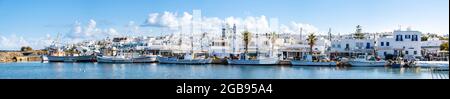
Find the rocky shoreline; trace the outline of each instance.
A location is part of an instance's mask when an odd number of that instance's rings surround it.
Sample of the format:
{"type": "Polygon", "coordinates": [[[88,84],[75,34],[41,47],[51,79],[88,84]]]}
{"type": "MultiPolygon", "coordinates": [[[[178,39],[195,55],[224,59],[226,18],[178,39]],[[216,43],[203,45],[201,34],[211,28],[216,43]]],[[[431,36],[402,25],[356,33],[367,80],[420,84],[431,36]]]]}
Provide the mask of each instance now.
{"type": "Polygon", "coordinates": [[[32,51],[6,51],[0,52],[0,62],[14,62],[31,61],[40,61],[42,60],[41,55],[44,55],[48,52],[39,50],[34,50],[32,51]]]}

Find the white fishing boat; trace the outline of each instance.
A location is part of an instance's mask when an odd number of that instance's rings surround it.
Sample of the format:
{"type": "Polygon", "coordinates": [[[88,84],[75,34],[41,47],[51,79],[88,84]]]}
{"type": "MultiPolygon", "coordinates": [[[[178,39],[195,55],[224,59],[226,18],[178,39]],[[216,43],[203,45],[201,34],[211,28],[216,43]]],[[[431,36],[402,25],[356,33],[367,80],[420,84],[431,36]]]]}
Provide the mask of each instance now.
{"type": "Polygon", "coordinates": [[[96,60],[96,59],[94,55],[90,55],[88,56],[43,56],[50,62],[95,62],[96,60]]]}
{"type": "Polygon", "coordinates": [[[116,56],[101,56],[97,57],[97,61],[100,63],[148,63],[157,62],[157,56],[155,55],[147,55],[135,56],[131,56],[120,55],[116,56]]]}
{"type": "MultiPolygon", "coordinates": [[[[272,41],[271,43],[270,40],[275,40],[274,36],[272,36],[277,34],[273,34],[272,33],[271,38],[267,39],[268,40],[264,42],[270,42],[270,45],[269,52],[268,54],[260,53],[260,48],[261,48],[259,43],[261,43],[260,41],[259,34],[256,34],[256,41],[254,42],[256,46],[256,56],[252,57],[254,58],[250,58],[250,56],[246,55],[249,53],[244,53],[241,55],[238,56],[244,56],[242,57],[227,59],[227,63],[230,65],[278,65],[280,61],[279,57],[276,57],[276,53],[274,53],[274,45],[272,41]]],[[[252,37],[250,36],[252,35],[248,32],[248,34],[250,34],[248,37],[252,37]]],[[[264,44],[268,46],[265,47],[269,46],[269,44],[264,44]]],[[[235,46],[233,46],[233,49],[235,49],[235,46]]],[[[233,53],[236,53],[236,51],[233,51],[233,53]]],[[[235,40],[234,38],[233,41],[235,40]]],[[[248,49],[250,48],[245,48],[248,49]]],[[[232,55],[231,57],[233,57],[232,55]]],[[[235,29],[235,26],[234,27],[235,29]]]]}
{"type": "Polygon", "coordinates": [[[386,61],[382,60],[378,60],[373,56],[362,55],[358,56],[356,59],[349,61],[349,63],[350,65],[356,67],[384,67],[386,65],[386,61]]]}
{"type": "Polygon", "coordinates": [[[102,63],[130,63],[134,62],[132,60],[132,58],[127,57],[120,55],[118,56],[101,56],[97,57],[97,62],[102,63]]]}
{"type": "MultiPolygon", "coordinates": [[[[311,55],[306,55],[303,60],[292,60],[291,63],[293,66],[336,66],[337,64],[338,63],[334,62],[324,59],[322,59],[326,61],[322,61],[314,62],[313,60],[313,56],[311,55]]],[[[321,58],[320,60],[322,60],[321,58]]]]}
{"type": "Polygon", "coordinates": [[[253,59],[255,60],[247,59],[240,59],[242,60],[236,59],[227,59],[227,63],[230,65],[277,65],[279,63],[279,59],[277,58],[266,58],[262,59],[253,59]]]}
{"type": "Polygon", "coordinates": [[[141,55],[143,56],[134,57],[132,58],[132,62],[135,63],[151,63],[159,61],[157,60],[157,56],[155,55],[141,55]]]}
{"type": "Polygon", "coordinates": [[[183,58],[171,57],[159,57],[157,58],[159,63],[166,64],[208,64],[212,62],[212,59],[206,59],[203,57],[198,58],[194,58],[189,54],[185,55],[183,58]]]}

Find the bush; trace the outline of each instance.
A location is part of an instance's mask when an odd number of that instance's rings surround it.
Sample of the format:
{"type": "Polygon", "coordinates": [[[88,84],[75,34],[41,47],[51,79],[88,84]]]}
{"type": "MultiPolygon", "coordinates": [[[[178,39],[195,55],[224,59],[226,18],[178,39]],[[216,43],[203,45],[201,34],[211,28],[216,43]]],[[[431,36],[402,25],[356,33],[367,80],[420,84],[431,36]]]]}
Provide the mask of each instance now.
{"type": "Polygon", "coordinates": [[[23,46],[22,48],[21,46],[21,51],[32,51],[33,49],[31,47],[27,46],[23,46]]]}

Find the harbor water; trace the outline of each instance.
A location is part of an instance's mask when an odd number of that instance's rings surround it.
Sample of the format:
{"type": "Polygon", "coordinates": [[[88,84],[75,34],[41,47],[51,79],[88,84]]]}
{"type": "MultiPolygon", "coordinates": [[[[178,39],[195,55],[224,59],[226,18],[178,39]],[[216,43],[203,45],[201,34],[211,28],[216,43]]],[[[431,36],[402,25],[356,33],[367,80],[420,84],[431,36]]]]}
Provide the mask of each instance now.
{"type": "Polygon", "coordinates": [[[440,72],[433,72],[427,68],[400,68],[378,67],[323,67],[301,66],[267,66],[221,65],[215,65],[211,64],[203,65],[187,65],[165,64],[152,63],[132,64],[116,64],[94,63],[51,63],[29,62],[17,63],[0,63],[0,79],[435,79],[436,75],[447,75],[443,78],[448,80],[448,71],[440,72]],[[436,73],[444,73],[442,74],[434,74],[436,73]]]}

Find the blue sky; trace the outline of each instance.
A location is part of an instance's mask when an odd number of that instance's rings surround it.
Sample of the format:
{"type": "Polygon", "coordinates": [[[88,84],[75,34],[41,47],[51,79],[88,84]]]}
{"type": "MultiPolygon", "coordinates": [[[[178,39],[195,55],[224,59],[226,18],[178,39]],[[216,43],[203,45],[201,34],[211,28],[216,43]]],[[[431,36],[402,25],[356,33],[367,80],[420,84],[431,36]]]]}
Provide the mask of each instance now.
{"type": "MultiPolygon", "coordinates": [[[[202,15],[209,17],[217,17],[223,19],[230,17],[264,16],[271,18],[278,18],[281,24],[287,24],[294,22],[309,24],[317,28],[319,32],[327,32],[328,28],[332,28],[334,32],[338,32],[343,34],[353,32],[356,25],[362,25],[365,32],[378,32],[391,31],[400,25],[405,26],[411,26],[415,29],[424,32],[448,34],[449,30],[449,0],[0,0],[0,37],[3,37],[3,43],[7,40],[19,38],[25,40],[22,42],[31,42],[47,36],[53,37],[60,33],[64,34],[72,31],[74,25],[78,22],[85,26],[91,19],[95,20],[96,28],[106,29],[112,28],[120,33],[125,32],[127,26],[132,20],[136,24],[143,24],[151,13],[162,13],[166,11],[176,13],[181,16],[183,12],[192,12],[193,8],[202,10],[202,15]]],[[[18,48],[13,46],[7,47],[0,45],[0,49],[11,48],[18,48]]],[[[145,30],[147,27],[139,27],[145,30]]],[[[147,34],[152,35],[152,33],[147,34]]]]}

